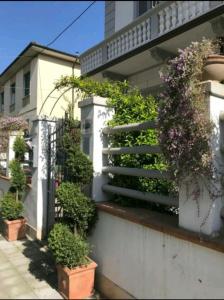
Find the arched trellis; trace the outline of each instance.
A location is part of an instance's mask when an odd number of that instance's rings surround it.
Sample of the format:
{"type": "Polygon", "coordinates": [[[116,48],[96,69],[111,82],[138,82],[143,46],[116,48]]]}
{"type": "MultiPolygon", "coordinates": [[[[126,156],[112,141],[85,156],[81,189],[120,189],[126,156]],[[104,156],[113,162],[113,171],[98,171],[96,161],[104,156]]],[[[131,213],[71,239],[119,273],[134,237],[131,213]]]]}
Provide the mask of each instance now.
{"type": "Polygon", "coordinates": [[[73,88],[74,87],[70,87],[64,91],[58,98],[54,104],[51,110],[50,115],[50,117],[52,113],[59,100],[60,100],[63,95],[73,88]]]}

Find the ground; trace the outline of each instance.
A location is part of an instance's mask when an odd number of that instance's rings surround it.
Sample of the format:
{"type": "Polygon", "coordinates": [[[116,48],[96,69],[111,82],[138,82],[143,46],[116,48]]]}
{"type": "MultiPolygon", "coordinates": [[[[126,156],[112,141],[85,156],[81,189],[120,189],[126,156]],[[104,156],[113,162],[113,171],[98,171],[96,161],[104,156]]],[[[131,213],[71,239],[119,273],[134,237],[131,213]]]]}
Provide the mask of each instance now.
{"type": "MultiPolygon", "coordinates": [[[[0,299],[63,299],[57,291],[57,273],[55,268],[55,264],[51,255],[47,250],[43,243],[27,239],[22,241],[8,242],[0,234],[0,299]]],[[[94,295],[93,299],[99,298],[98,294],[94,295]]]]}

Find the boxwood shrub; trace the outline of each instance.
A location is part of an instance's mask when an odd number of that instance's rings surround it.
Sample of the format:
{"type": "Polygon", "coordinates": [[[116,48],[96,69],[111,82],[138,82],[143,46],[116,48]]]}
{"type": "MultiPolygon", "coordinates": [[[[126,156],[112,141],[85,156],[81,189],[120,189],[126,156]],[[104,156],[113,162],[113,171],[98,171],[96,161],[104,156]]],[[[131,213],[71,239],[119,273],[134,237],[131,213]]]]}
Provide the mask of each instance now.
{"type": "Polygon", "coordinates": [[[80,266],[88,264],[87,256],[89,255],[90,249],[89,245],[81,236],[73,234],[67,225],[61,223],[57,223],[50,232],[48,239],[48,244],[49,248],[52,252],[57,264],[67,267],[71,269],[80,266]]]}
{"type": "Polygon", "coordinates": [[[14,220],[18,219],[23,216],[22,215],[23,209],[23,205],[21,201],[16,201],[15,196],[14,194],[10,193],[6,193],[3,197],[0,202],[1,214],[2,218],[5,219],[10,220],[14,220]]]}

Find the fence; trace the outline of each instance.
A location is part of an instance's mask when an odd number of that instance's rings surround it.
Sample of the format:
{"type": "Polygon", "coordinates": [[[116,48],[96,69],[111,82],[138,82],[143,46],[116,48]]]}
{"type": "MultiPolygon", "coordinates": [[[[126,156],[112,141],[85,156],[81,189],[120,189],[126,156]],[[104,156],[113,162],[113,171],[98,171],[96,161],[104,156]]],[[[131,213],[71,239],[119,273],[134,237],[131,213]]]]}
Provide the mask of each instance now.
{"type": "MultiPolygon", "coordinates": [[[[93,162],[94,172],[94,177],[92,187],[92,198],[96,201],[106,201],[111,199],[111,195],[120,195],[140,200],[173,206],[179,206],[179,226],[198,232],[202,232],[209,235],[220,230],[222,223],[220,212],[224,204],[222,193],[214,199],[207,188],[201,184],[200,187],[200,194],[198,198],[200,209],[198,210],[196,201],[194,199],[193,194],[187,191],[192,191],[194,185],[194,181],[190,187],[184,181],[179,184],[179,199],[154,193],[144,192],[128,188],[111,185],[108,174],[116,174],[129,176],[164,179],[169,179],[169,173],[165,171],[151,170],[104,165],[106,155],[112,155],[150,153],[162,153],[158,145],[152,146],[148,145],[129,147],[125,147],[113,148],[105,144],[108,135],[115,135],[122,132],[140,131],[150,129],[156,129],[157,125],[156,122],[147,122],[123,125],[111,128],[106,126],[108,121],[112,118],[114,112],[112,108],[107,107],[105,99],[98,97],[93,98],[80,102],[81,114],[83,150],[89,155],[93,162]],[[88,122],[88,133],[84,128],[88,122]]],[[[224,95],[224,89],[222,84],[215,82],[208,81],[203,83],[205,90],[205,100],[208,105],[208,113],[215,126],[213,134],[211,137],[211,148],[215,165],[218,171],[222,171],[223,162],[223,155],[220,150],[222,143],[221,134],[220,115],[224,110],[224,105],[223,101],[224,95]]],[[[223,190],[220,180],[217,184],[216,189],[223,190]]],[[[204,178],[208,181],[208,185],[212,185],[210,179],[204,178]]]]}

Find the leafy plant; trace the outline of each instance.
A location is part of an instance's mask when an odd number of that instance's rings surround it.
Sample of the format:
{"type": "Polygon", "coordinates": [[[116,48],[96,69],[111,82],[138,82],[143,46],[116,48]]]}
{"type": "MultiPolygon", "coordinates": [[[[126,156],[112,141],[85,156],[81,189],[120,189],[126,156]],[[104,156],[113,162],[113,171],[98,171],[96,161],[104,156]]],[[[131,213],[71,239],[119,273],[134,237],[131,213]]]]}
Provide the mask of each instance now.
{"type": "Polygon", "coordinates": [[[6,193],[3,197],[0,202],[1,212],[2,217],[5,219],[10,220],[14,220],[19,219],[22,215],[23,209],[23,205],[21,201],[16,201],[15,196],[14,194],[10,193],[6,193]]]}
{"type": "Polygon", "coordinates": [[[92,163],[88,157],[80,150],[80,146],[78,145],[74,145],[69,148],[67,152],[67,159],[65,160],[65,164],[70,181],[75,182],[73,183],[78,183],[81,185],[87,184],[91,182],[93,175],[93,168],[92,163]]]}
{"type": "Polygon", "coordinates": [[[26,177],[24,172],[19,161],[17,160],[12,160],[10,163],[9,167],[11,174],[11,179],[10,177],[11,185],[11,190],[15,189],[16,197],[17,201],[21,196],[21,193],[24,191],[26,183],[26,177]]]}
{"type": "Polygon", "coordinates": [[[16,159],[20,160],[18,161],[23,161],[25,153],[27,150],[27,146],[23,137],[19,136],[17,136],[14,143],[13,147],[13,151],[14,149],[16,159]]]}
{"type": "MultiPolygon", "coordinates": [[[[111,82],[109,81],[97,82],[88,78],[81,78],[70,76],[63,76],[56,84],[56,88],[72,87],[78,89],[82,97],[97,95],[108,99],[108,105],[114,108],[115,112],[113,118],[109,123],[109,125],[113,126],[156,119],[158,112],[157,104],[153,96],[144,97],[137,88],[131,87],[127,81],[121,82],[111,82]]],[[[162,155],[152,154],[141,154],[123,155],[111,157],[110,162],[111,165],[129,167],[150,168],[159,170],[163,170],[167,168],[167,164],[166,161],[162,155]]],[[[120,186],[124,185],[130,188],[136,187],[136,189],[144,191],[159,192],[166,194],[174,190],[173,185],[165,180],[160,180],[141,178],[135,178],[128,176],[122,176],[114,175],[112,182],[120,186]]],[[[110,137],[110,143],[112,147],[119,147],[143,145],[155,145],[158,141],[158,136],[155,129],[151,129],[140,132],[124,133],[110,137]]],[[[129,201],[133,202],[133,198],[129,201]]]]}
{"type": "Polygon", "coordinates": [[[59,203],[63,210],[64,221],[68,223],[71,227],[75,228],[75,232],[77,232],[84,237],[89,231],[92,227],[96,221],[96,212],[95,203],[81,192],[80,187],[76,184],[68,182],[63,182],[58,188],[56,192],[56,196],[59,203]]]}
{"type": "Polygon", "coordinates": [[[175,58],[170,60],[165,71],[161,72],[161,77],[165,85],[165,90],[160,97],[159,116],[158,116],[160,132],[159,138],[162,150],[168,162],[175,179],[178,181],[184,177],[190,176],[193,177],[203,175],[210,176],[212,173],[212,163],[210,147],[210,139],[213,126],[208,117],[208,115],[202,87],[200,83],[202,79],[203,68],[207,59],[208,55],[214,54],[217,50],[217,44],[204,38],[201,42],[192,42],[191,45],[183,50],[179,50],[179,55],[175,58]]]}
{"type": "Polygon", "coordinates": [[[87,255],[89,255],[90,249],[88,244],[83,238],[76,234],[76,236],[72,233],[67,225],[58,223],[54,225],[53,229],[50,232],[48,239],[48,244],[49,248],[52,252],[57,264],[70,268],[70,269],[87,264],[88,262],[87,255]]]}

